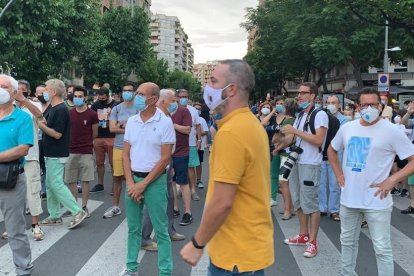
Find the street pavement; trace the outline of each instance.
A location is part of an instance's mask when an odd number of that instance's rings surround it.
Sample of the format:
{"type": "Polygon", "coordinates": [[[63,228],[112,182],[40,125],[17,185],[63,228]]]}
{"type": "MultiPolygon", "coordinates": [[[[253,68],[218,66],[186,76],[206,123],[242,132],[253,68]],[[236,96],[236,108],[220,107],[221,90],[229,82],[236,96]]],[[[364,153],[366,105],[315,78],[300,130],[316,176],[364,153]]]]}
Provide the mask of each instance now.
{"type": "MultiPolygon", "coordinates": [[[[105,177],[105,192],[96,194],[91,194],[89,206],[91,217],[74,230],[68,230],[66,226],[71,218],[64,218],[64,224],[60,226],[43,226],[46,237],[43,241],[36,242],[32,240],[30,230],[30,216],[27,216],[27,231],[31,245],[34,268],[33,276],[92,276],[116,276],[125,266],[127,227],[124,211],[120,216],[108,219],[103,219],[103,214],[106,209],[111,206],[112,199],[110,195],[111,187],[110,176],[108,172],[105,177]]],[[[340,223],[333,221],[328,217],[322,217],[318,238],[318,243],[320,250],[316,257],[309,259],[303,257],[303,247],[283,245],[283,240],[298,233],[298,221],[296,216],[287,221],[283,221],[279,213],[283,207],[282,197],[278,194],[278,205],[272,208],[274,227],[274,247],[276,254],[276,262],[266,270],[266,275],[307,276],[325,276],[338,275],[340,266],[340,223]]],[[[414,247],[414,215],[402,215],[399,211],[409,206],[409,199],[394,196],[394,209],[392,215],[392,240],[394,253],[395,275],[400,276],[414,275],[414,268],[412,254],[414,247]]],[[[198,191],[202,200],[198,202],[192,202],[192,209],[194,221],[190,226],[179,226],[179,219],[175,219],[175,226],[178,232],[186,235],[186,240],[172,243],[174,266],[173,276],[203,276],[207,275],[208,258],[205,254],[200,262],[195,268],[184,263],[179,256],[179,251],[191,238],[200,222],[204,204],[206,189],[198,191]]],[[[356,271],[358,276],[366,276],[377,275],[375,256],[368,229],[364,228],[361,233],[358,259],[356,271]]],[[[157,253],[147,252],[141,250],[139,255],[140,265],[139,272],[141,276],[157,276],[157,253]]],[[[15,275],[11,252],[6,240],[0,240],[0,275],[15,275]]],[[[0,234],[5,228],[3,217],[0,212],[0,234]]],[[[207,183],[207,165],[205,161],[203,179],[207,183]]],[[[45,212],[40,218],[46,217],[46,202],[42,202],[45,212]]],[[[123,199],[120,207],[124,210],[123,199]]]]}

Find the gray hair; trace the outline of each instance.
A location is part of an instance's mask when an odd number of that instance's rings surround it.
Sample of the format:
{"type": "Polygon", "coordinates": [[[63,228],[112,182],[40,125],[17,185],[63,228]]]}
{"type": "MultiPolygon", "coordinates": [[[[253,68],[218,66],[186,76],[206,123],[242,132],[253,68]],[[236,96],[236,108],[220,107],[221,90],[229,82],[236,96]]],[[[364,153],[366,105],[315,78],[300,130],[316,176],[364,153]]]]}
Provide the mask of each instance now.
{"type": "Polygon", "coordinates": [[[158,99],[162,100],[166,98],[170,95],[175,96],[175,91],[171,89],[161,89],[160,92],[160,98],[158,99]]]}
{"type": "Polygon", "coordinates": [[[46,82],[45,84],[55,90],[57,94],[59,97],[63,97],[66,91],[66,88],[64,82],[58,79],[51,79],[47,81],[46,82]]]}
{"type": "Polygon", "coordinates": [[[225,77],[228,83],[233,83],[248,97],[250,93],[254,88],[255,84],[255,77],[254,73],[249,64],[242,60],[238,59],[227,59],[229,60],[224,60],[219,63],[221,64],[225,64],[229,66],[228,72],[225,77]]]}
{"type": "Polygon", "coordinates": [[[0,74],[0,78],[7,78],[9,81],[13,89],[13,91],[17,91],[18,89],[18,81],[16,79],[9,75],[4,74],[0,74]]]}

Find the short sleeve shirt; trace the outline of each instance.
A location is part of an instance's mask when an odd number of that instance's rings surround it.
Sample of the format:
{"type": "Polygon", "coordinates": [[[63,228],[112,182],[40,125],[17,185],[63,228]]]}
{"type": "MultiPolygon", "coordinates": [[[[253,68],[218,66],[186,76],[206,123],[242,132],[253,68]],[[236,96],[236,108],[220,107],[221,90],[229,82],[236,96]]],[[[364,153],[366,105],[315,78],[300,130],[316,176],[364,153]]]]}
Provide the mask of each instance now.
{"type": "MultiPolygon", "coordinates": [[[[122,103],[114,107],[110,115],[110,121],[114,121],[119,124],[125,127],[127,120],[131,117],[137,114],[137,110],[136,109],[133,105],[129,107],[127,107],[122,103]]],[[[124,138],[124,134],[120,133],[115,133],[114,147],[118,149],[123,149],[124,138]]]]}
{"type": "Polygon", "coordinates": [[[131,148],[130,150],[131,170],[138,172],[150,172],[161,159],[161,151],[162,145],[169,144],[174,145],[176,141],[174,127],[171,119],[157,109],[155,113],[150,119],[145,122],[143,122],[139,113],[129,118],[125,130],[124,141],[130,144],[131,148]]]}
{"type": "Polygon", "coordinates": [[[98,118],[97,113],[93,110],[88,108],[83,112],[78,112],[76,108],[69,110],[70,118],[70,134],[70,153],[77,154],[93,154],[93,125],[98,124],[98,118]]]}
{"type": "MultiPolygon", "coordinates": [[[[0,120],[0,153],[20,145],[26,145],[33,146],[34,142],[34,136],[33,129],[32,120],[29,115],[20,109],[15,106],[13,112],[8,116],[0,120]]],[[[24,163],[24,158],[21,158],[21,162],[24,163]]]]}
{"type": "Polygon", "coordinates": [[[70,128],[70,119],[69,112],[65,104],[63,102],[59,104],[50,108],[46,118],[47,122],[47,127],[54,129],[57,132],[62,134],[62,137],[60,139],[56,139],[44,133],[43,134],[42,144],[45,157],[52,157],[56,158],[67,157],[69,156],[70,128]]]}
{"type": "Polygon", "coordinates": [[[273,225],[270,204],[270,165],[268,137],[263,127],[247,107],[237,109],[218,121],[219,127],[215,137],[210,158],[209,183],[206,204],[210,202],[215,190],[215,182],[222,182],[230,185],[234,185],[238,188],[229,215],[208,244],[208,253],[212,263],[223,269],[232,271],[235,265],[239,268],[239,272],[254,271],[266,268],[274,262],[273,235],[273,225]]]}
{"type": "MultiPolygon", "coordinates": [[[[38,135],[37,135],[39,130],[38,127],[37,122],[37,118],[33,116],[33,114],[29,111],[27,107],[23,107],[22,110],[28,114],[31,117],[32,121],[34,137],[34,142],[32,147],[30,148],[28,153],[25,158],[27,160],[39,160],[39,152],[38,135]]],[[[34,105],[40,112],[42,109],[42,107],[40,103],[29,100],[33,106],[34,105]]]]}
{"type": "MultiPolygon", "coordinates": [[[[204,134],[204,132],[208,132],[209,130],[206,120],[202,117],[200,115],[199,121],[200,119],[201,130],[204,134]]],[[[203,150],[207,147],[207,135],[203,135],[201,138],[201,145],[200,149],[203,150]]]]}
{"type": "Polygon", "coordinates": [[[115,134],[110,132],[109,125],[109,117],[111,112],[113,108],[116,104],[116,102],[112,100],[110,103],[106,103],[104,104],[99,101],[94,102],[90,108],[98,113],[99,124],[98,127],[98,134],[97,138],[114,138],[115,134]]]}
{"type": "Polygon", "coordinates": [[[197,144],[197,135],[196,126],[200,124],[200,120],[199,119],[200,117],[198,113],[198,110],[192,106],[188,105],[187,108],[190,111],[192,119],[192,124],[191,131],[189,137],[189,146],[191,147],[195,147],[197,144]]]}
{"type": "MultiPolygon", "coordinates": [[[[181,157],[188,156],[189,154],[189,136],[190,135],[181,133],[182,132],[175,131],[176,133],[176,143],[175,150],[173,154],[173,157],[181,157]]],[[[177,124],[183,126],[191,126],[192,124],[192,118],[189,110],[186,108],[179,106],[177,110],[174,114],[172,114],[171,118],[174,124],[177,124]]]]}

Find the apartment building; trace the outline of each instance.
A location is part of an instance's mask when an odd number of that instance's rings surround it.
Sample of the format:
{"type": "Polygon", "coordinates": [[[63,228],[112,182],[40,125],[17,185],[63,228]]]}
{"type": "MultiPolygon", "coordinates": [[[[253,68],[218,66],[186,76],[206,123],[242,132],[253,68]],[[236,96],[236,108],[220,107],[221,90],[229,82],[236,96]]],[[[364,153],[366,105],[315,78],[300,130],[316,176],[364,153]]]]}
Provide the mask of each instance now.
{"type": "Polygon", "coordinates": [[[193,76],[200,82],[202,86],[204,86],[209,82],[212,72],[213,71],[215,67],[219,62],[217,60],[215,61],[209,61],[205,63],[194,64],[193,69],[193,76]]]}
{"type": "Polygon", "coordinates": [[[116,7],[120,7],[118,6],[124,7],[139,6],[143,8],[146,12],[148,14],[150,14],[151,0],[102,0],[102,11],[104,11],[110,9],[111,5],[115,6],[116,7]]]}
{"type": "Polygon", "coordinates": [[[150,26],[151,36],[150,40],[154,50],[157,55],[158,59],[164,59],[168,64],[169,70],[174,70],[176,69],[190,72],[192,71],[194,56],[194,51],[191,45],[188,41],[188,36],[185,32],[180,23],[180,20],[175,16],[170,16],[162,14],[156,14],[151,16],[151,21],[150,26]]]}

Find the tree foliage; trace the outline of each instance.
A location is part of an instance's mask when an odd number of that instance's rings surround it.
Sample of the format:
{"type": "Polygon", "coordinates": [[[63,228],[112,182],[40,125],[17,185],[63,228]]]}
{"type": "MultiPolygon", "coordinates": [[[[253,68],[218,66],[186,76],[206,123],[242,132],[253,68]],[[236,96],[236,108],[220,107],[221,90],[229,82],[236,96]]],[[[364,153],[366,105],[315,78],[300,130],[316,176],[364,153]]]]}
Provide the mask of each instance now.
{"type": "Polygon", "coordinates": [[[168,87],[176,89],[186,89],[189,93],[191,98],[193,99],[200,100],[201,92],[201,84],[195,79],[191,73],[178,70],[175,70],[170,73],[168,81],[168,87]]]}

